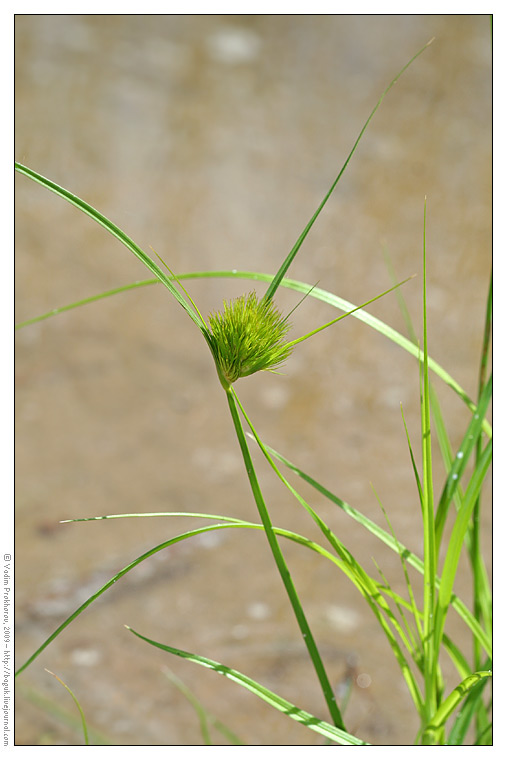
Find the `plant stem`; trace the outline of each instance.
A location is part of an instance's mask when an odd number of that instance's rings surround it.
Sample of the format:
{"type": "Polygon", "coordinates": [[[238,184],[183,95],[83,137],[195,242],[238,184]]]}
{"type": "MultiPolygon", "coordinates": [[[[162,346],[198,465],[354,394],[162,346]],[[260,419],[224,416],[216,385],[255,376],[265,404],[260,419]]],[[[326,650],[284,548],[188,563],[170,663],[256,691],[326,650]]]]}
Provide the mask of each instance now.
{"type": "MultiPolygon", "coordinates": [[[[470,552],[474,583],[474,613],[478,621],[482,620],[488,626],[490,615],[490,607],[491,603],[489,585],[482,557],[480,545],[480,521],[481,505],[479,493],[474,509],[471,526],[471,543],[470,552]]],[[[479,373],[478,398],[480,398],[485,387],[491,335],[492,305],[492,272],[491,274],[488,295],[479,373]]],[[[479,642],[474,638],[474,654],[475,668],[479,670],[481,663],[481,652],[479,642]]],[[[482,453],[482,435],[479,435],[476,446],[476,468],[482,453]]]]}
{"type": "MultiPolygon", "coordinates": [[[[424,657],[425,707],[427,724],[437,710],[437,687],[438,651],[435,640],[435,630],[436,556],[435,527],[432,472],[431,437],[428,362],[426,291],[426,198],[424,208],[423,241],[423,329],[422,398],[421,402],[422,424],[423,480],[423,520],[424,542],[424,641],[423,645],[424,657]]],[[[436,735],[429,735],[425,732],[423,736],[423,743],[438,743],[436,735]]]]}
{"type": "Polygon", "coordinates": [[[288,568],[277,540],[273,527],[258,481],[231,387],[225,389],[232,418],[252,491],[267,538],[275,561],[286,590],[300,629],[321,686],[334,725],[342,730],[346,730],[335,696],[323,664],[288,568]]]}
{"type": "MultiPolygon", "coordinates": [[[[478,622],[482,621],[487,629],[491,627],[491,594],[488,579],[481,552],[480,526],[481,506],[480,491],[473,512],[470,530],[470,557],[473,575],[474,601],[474,613],[478,622]]],[[[480,398],[486,383],[486,378],[491,335],[492,305],[492,274],[491,272],[488,295],[479,373],[478,398],[480,398]]],[[[476,734],[480,735],[487,725],[487,711],[478,709],[476,713],[476,734]]],[[[481,647],[475,636],[473,641],[474,653],[474,666],[477,671],[481,665],[481,647]]],[[[482,453],[482,435],[479,435],[476,446],[476,468],[482,453]]]]}

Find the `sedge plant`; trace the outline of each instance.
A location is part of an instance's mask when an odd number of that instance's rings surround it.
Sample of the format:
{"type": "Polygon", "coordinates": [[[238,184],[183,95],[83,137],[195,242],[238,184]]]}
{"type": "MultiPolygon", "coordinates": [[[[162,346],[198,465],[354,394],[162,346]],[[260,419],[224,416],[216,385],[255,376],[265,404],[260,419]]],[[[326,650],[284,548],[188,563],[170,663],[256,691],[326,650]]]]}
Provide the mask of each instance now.
{"type": "MultiPolygon", "coordinates": [[[[481,488],[491,462],[491,427],[487,419],[491,395],[491,378],[487,377],[491,306],[488,300],[478,397],[475,402],[429,354],[426,318],[426,208],[423,226],[423,334],[421,343],[413,331],[408,339],[365,311],[365,306],[399,288],[406,279],[357,307],[318,287],[286,278],[287,271],[343,174],[366,129],[382,100],[408,66],[427,48],[426,44],[389,84],[369,116],[339,174],[275,275],[235,271],[174,273],[157,253],[158,262],[141,249],[125,232],[79,197],[24,165],[16,164],[16,170],[73,204],[121,241],[156,277],[120,287],[18,324],[18,328],[115,293],[162,282],[200,331],[212,355],[245,466],[259,522],[240,520],[225,515],[191,513],[194,518],[208,522],[164,541],[127,564],[64,620],[16,672],[20,675],[60,633],[111,586],[149,557],[192,536],[219,530],[260,530],[264,533],[327,706],[327,721],[294,705],[245,674],[199,654],[186,651],[128,628],[136,637],[157,648],[220,673],[292,719],[323,736],[327,741],[343,745],[368,744],[347,730],[344,716],[287,564],[281,541],[291,541],[331,562],[357,588],[384,634],[402,673],[421,724],[415,744],[463,744],[473,731],[476,744],[488,744],[491,740],[490,708],[486,686],[491,673],[491,592],[480,549],[481,488]],[[387,531],[349,505],[262,440],[234,387],[238,380],[261,371],[277,372],[299,343],[309,339],[351,314],[417,358],[420,373],[422,468],[419,472],[407,429],[407,446],[418,489],[424,539],[424,554],[421,558],[398,540],[391,529],[387,531]],[[406,596],[394,591],[380,571],[380,580],[372,577],[289,479],[291,474],[309,484],[320,497],[325,497],[399,556],[406,583],[406,596]],[[322,544],[273,523],[252,458],[251,445],[258,448],[281,483],[308,514],[322,535],[322,544]],[[273,300],[279,287],[289,288],[332,305],[343,313],[299,338],[289,339],[290,314],[283,316],[273,300]],[[268,283],[263,296],[252,290],[224,303],[223,310],[204,318],[183,282],[192,278],[231,277],[268,283]],[[471,419],[463,442],[456,454],[451,449],[430,372],[448,384],[463,402],[471,419]],[[468,552],[474,579],[473,610],[453,592],[457,568],[464,546],[468,552]],[[452,606],[473,641],[473,662],[446,632],[447,613],[452,606]],[[434,488],[431,412],[436,423],[439,446],[448,475],[438,498],[434,488]],[[444,650],[450,658],[456,671],[454,683],[446,685],[440,662],[444,650]],[[423,577],[423,596],[419,600],[410,582],[409,566],[423,577]],[[473,472],[465,485],[465,465],[474,459],[473,472]],[[444,553],[442,537],[446,524],[451,534],[444,553]]],[[[80,520],[137,518],[163,515],[174,518],[190,513],[108,514],[80,520]]],[[[201,708],[197,708],[205,738],[208,734],[201,708]]]]}

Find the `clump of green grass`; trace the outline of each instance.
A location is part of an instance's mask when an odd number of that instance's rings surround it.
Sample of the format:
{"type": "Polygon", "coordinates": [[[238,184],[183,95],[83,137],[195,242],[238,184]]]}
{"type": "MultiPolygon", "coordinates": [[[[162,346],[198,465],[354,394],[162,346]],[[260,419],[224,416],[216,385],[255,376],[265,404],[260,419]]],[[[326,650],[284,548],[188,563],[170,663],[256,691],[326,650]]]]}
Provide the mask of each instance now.
{"type": "MultiPolygon", "coordinates": [[[[200,330],[215,361],[219,381],[223,387],[260,522],[251,522],[221,515],[199,513],[190,515],[208,523],[174,536],[131,561],[62,622],[18,670],[19,676],[57,636],[114,583],[154,554],[198,534],[218,530],[244,529],[264,532],[328,709],[329,721],[325,721],[296,706],[247,675],[208,658],[153,639],[129,628],[136,637],[159,649],[222,674],[291,718],[339,745],[360,745],[368,743],[349,732],[283,553],[280,539],[289,540],[329,561],[355,585],[383,632],[403,675],[421,726],[413,742],[426,745],[463,744],[472,730],[475,744],[491,744],[491,719],[486,684],[491,675],[491,593],[479,544],[481,487],[491,463],[491,428],[486,417],[491,398],[491,378],[485,377],[490,338],[491,300],[489,296],[481,357],[479,390],[476,403],[429,354],[426,313],[426,207],[423,220],[423,327],[422,346],[408,321],[409,340],[364,311],[364,307],[395,289],[406,315],[398,284],[357,307],[324,290],[286,278],[286,272],[346,168],[373,115],[392,85],[427,46],[417,53],[388,86],[368,118],[338,176],[275,275],[232,271],[174,274],[165,264],[168,274],[116,225],[80,198],[29,168],[16,163],[17,170],[69,201],[118,238],[157,277],[95,296],[22,323],[20,327],[76,306],[132,288],[163,283],[200,330]],[[351,314],[412,354],[418,360],[421,395],[421,423],[422,465],[418,469],[407,429],[407,448],[416,481],[424,544],[423,558],[408,549],[394,535],[346,503],[262,440],[233,386],[238,379],[262,371],[277,371],[297,345],[351,314]],[[324,496],[399,556],[406,587],[406,595],[394,591],[380,570],[380,581],[370,575],[332,529],[282,472],[282,468],[308,483],[320,497],[324,496]],[[255,469],[244,424],[274,473],[316,524],[322,537],[322,544],[274,524],[255,469]],[[262,298],[255,291],[224,303],[223,312],[211,314],[206,322],[182,282],[193,277],[224,277],[247,278],[269,283],[262,298]],[[344,312],[340,316],[294,340],[287,340],[290,324],[273,303],[278,287],[286,287],[326,302],[344,312]],[[463,401],[471,421],[459,448],[453,452],[429,372],[445,381],[463,401]],[[457,569],[464,547],[468,553],[473,575],[473,610],[453,592],[457,569]],[[453,607],[474,644],[471,660],[445,630],[449,608],[453,607]],[[434,486],[431,429],[432,414],[447,475],[438,495],[434,486]],[[457,672],[450,688],[444,681],[441,666],[442,651],[447,652],[457,672]],[[417,599],[406,566],[410,565],[424,577],[422,598],[417,599]],[[447,525],[451,537],[444,554],[442,547],[442,534],[447,525]],[[465,483],[465,464],[474,460],[472,473],[465,483]]],[[[151,517],[149,513],[80,518],[86,520],[151,517]]],[[[205,713],[192,694],[202,729],[207,732],[205,713]]],[[[174,519],[190,513],[157,513],[174,519]]]]}

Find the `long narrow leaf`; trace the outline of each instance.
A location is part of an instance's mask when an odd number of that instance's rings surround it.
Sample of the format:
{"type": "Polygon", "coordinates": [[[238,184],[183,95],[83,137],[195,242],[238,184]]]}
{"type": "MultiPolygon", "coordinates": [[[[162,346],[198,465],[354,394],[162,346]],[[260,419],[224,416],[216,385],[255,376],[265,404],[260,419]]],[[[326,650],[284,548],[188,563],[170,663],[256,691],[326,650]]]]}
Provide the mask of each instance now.
{"type": "Polygon", "coordinates": [[[478,707],[481,701],[483,692],[485,687],[488,682],[488,678],[483,678],[471,688],[466,697],[463,707],[459,712],[453,725],[447,741],[448,745],[462,745],[473,718],[476,716],[478,707]]]}
{"type": "MultiPolygon", "coordinates": [[[[420,573],[424,573],[424,565],[421,559],[400,542],[396,542],[390,534],[375,523],[369,518],[341,499],[320,483],[310,476],[273,448],[265,444],[267,450],[276,458],[283,463],[326,498],[328,499],[394,551],[400,551],[404,559],[420,573]]],[[[486,653],[491,656],[491,640],[470,611],[462,601],[454,593],[451,597],[451,604],[474,634],[480,641],[486,653]]],[[[436,579],[437,589],[440,584],[438,575],[436,579]]]]}
{"type": "MultiPolygon", "coordinates": [[[[127,518],[181,516],[220,520],[225,521],[220,523],[206,526],[184,532],[156,546],[138,557],[113,576],[110,580],[84,601],[43,643],[23,664],[15,673],[16,677],[22,673],[47,647],[63,630],[97,599],[125,575],[142,562],[160,551],[183,540],[211,531],[236,528],[244,528],[260,530],[264,530],[263,525],[233,518],[203,513],[170,512],[166,513],[144,513],[109,515],[86,518],[79,518],[62,522],[80,522],[97,520],[127,518]]],[[[337,558],[325,549],[309,539],[290,531],[274,527],[275,533],[317,552],[331,561],[337,563],[337,558]]]]}
{"type": "Polygon", "coordinates": [[[265,295],[265,299],[272,299],[283,278],[299,250],[310,230],[341,178],[371,120],[387,94],[414,60],[420,56],[433,41],[433,38],[419,50],[399,72],[384,91],[362,128],[343,166],[328,192],[299,237],[270,284],[265,295]]]}
{"type": "Polygon", "coordinates": [[[63,198],[86,214],[103,227],[115,237],[143,263],[173,295],[191,318],[201,330],[207,328],[200,317],[175,287],[171,279],[167,277],[157,264],[123,231],[109,219],[85,201],[61,186],[22,164],[15,162],[15,170],[28,177],[63,198]]]}
{"type": "MultiPolygon", "coordinates": [[[[282,287],[304,294],[328,304],[345,312],[353,312],[352,316],[366,324],[419,360],[420,348],[418,344],[408,339],[400,333],[362,309],[358,310],[356,305],[330,292],[300,281],[285,278],[281,283],[282,287]]],[[[215,270],[183,273],[178,275],[178,280],[195,279],[244,279],[261,282],[272,282],[273,275],[257,272],[238,270],[215,270]]],[[[51,311],[37,317],[18,323],[17,328],[54,316],[65,310],[78,307],[92,300],[97,300],[103,297],[135,288],[158,284],[161,280],[155,279],[136,282],[107,292],[51,311]]],[[[428,367],[450,387],[463,401],[472,412],[476,412],[476,406],[470,397],[451,375],[432,358],[428,356],[428,367]]],[[[492,433],[490,424],[484,419],[483,424],[483,430],[490,438],[492,433]]]]}
{"type": "MultiPolygon", "coordinates": [[[[115,519],[121,519],[155,517],[178,517],[222,520],[225,524],[205,526],[204,531],[235,527],[264,530],[263,525],[221,515],[207,513],[181,512],[165,512],[147,513],[134,513],[113,514],[64,520],[60,523],[68,523],[115,519]]],[[[354,578],[348,566],[340,558],[312,540],[286,529],[274,527],[276,534],[313,551],[334,564],[354,582],[354,578]]],[[[453,594],[451,601],[456,610],[475,634],[477,628],[477,635],[487,653],[490,649],[487,638],[461,600],[453,594]]],[[[451,641],[444,635],[443,641],[457,667],[458,672],[464,676],[470,672],[470,668],[464,657],[451,641]]],[[[422,561],[400,544],[400,550],[406,560],[411,561],[418,570],[422,572],[422,561]]],[[[411,609],[411,605],[390,589],[382,589],[399,604],[411,609]]],[[[422,613],[417,611],[418,616],[422,618],[422,613]]],[[[187,538],[189,534],[183,534],[183,538],[187,538]]]]}
{"type": "Polygon", "coordinates": [[[492,677],[491,669],[486,671],[479,671],[472,674],[466,678],[453,690],[436,711],[425,731],[426,735],[429,736],[436,734],[445,724],[449,717],[459,704],[471,690],[475,686],[482,680],[492,677]]]}
{"type": "Polygon", "coordinates": [[[66,311],[92,303],[105,298],[137,288],[160,283],[159,279],[148,279],[150,280],[137,281],[133,283],[115,288],[93,296],[85,298],[73,303],[54,309],[39,316],[25,320],[16,324],[15,329],[17,330],[30,325],[60,314],[66,311]]]}
{"type": "Polygon", "coordinates": [[[124,626],[133,634],[151,645],[169,653],[198,664],[214,671],[239,684],[250,691],[271,706],[280,711],[292,719],[319,733],[334,742],[343,745],[367,745],[367,743],[350,734],[323,721],[296,706],[240,672],[208,658],[157,642],[144,636],[128,626],[124,626]]]}
{"type": "Polygon", "coordinates": [[[336,552],[342,563],[342,570],[349,577],[359,590],[383,629],[404,676],[416,708],[420,711],[422,704],[418,685],[407,661],[388,623],[393,626],[396,632],[409,648],[405,634],[382,595],[378,585],[355,559],[351,553],[322,519],[294,488],[281,473],[275,464],[266,447],[260,439],[237,395],[232,391],[259,447],[277,476],[285,486],[295,497],[312,518],[336,552]]]}
{"type": "Polygon", "coordinates": [[[483,480],[491,464],[492,454],[492,442],[489,441],[481,456],[468,485],[465,493],[461,509],[457,515],[449,541],[441,577],[440,590],[437,607],[435,623],[435,635],[437,643],[441,638],[448,606],[449,606],[461,551],[468,526],[483,480]]]}
{"type": "Polygon", "coordinates": [[[70,688],[61,678],[51,671],[46,668],[46,672],[53,676],[67,691],[70,695],[74,702],[78,710],[80,716],[84,739],[85,745],[89,745],[88,729],[84,713],[82,708],[77,698],[73,692],[70,688]]]}
{"type": "MultiPolygon", "coordinates": [[[[477,618],[482,619],[486,627],[491,631],[492,621],[492,607],[491,588],[481,549],[481,493],[479,492],[474,510],[470,529],[467,535],[467,543],[473,575],[474,597],[474,612],[477,618]]],[[[493,286],[492,279],[493,274],[491,271],[486,311],[479,373],[478,392],[479,399],[481,398],[486,384],[487,369],[492,331],[492,290],[493,286]]],[[[478,642],[474,640],[474,651],[476,668],[480,666],[481,658],[478,642]]],[[[483,443],[481,435],[476,442],[476,463],[480,457],[483,443]]]]}
{"type": "MultiPolygon", "coordinates": [[[[401,561],[402,569],[406,585],[410,600],[410,606],[416,626],[419,638],[419,645],[422,641],[423,635],[422,633],[417,606],[405,559],[399,542],[396,537],[395,533],[386,511],[381,501],[376,492],[375,495],[384,515],[393,539],[396,545],[396,550],[401,561]]],[[[405,621],[405,628],[411,633],[409,623],[405,621]]],[[[404,619],[405,617],[402,610],[400,608],[400,612],[404,619]]],[[[413,649],[415,649],[415,641],[413,641],[413,649]]]]}
{"type": "Polygon", "coordinates": [[[423,531],[424,553],[424,618],[423,622],[424,636],[424,654],[425,709],[427,718],[433,714],[437,705],[437,683],[436,676],[439,651],[434,630],[437,560],[433,492],[432,457],[430,417],[427,326],[426,249],[426,199],[424,209],[423,242],[423,353],[421,371],[422,378],[421,425],[423,465],[423,531]]]}
{"type": "MultiPolygon", "coordinates": [[[[449,506],[453,498],[458,484],[465,469],[468,459],[473,452],[482,431],[482,424],[490,403],[492,392],[492,377],[491,375],[483,390],[476,411],[471,420],[464,435],[456,455],[451,463],[443,492],[438,505],[435,521],[435,527],[438,546],[440,543],[449,506]]],[[[449,452],[448,440],[444,429],[440,424],[439,429],[439,437],[444,458],[444,462],[449,460],[449,452]]],[[[435,410],[436,404],[432,403],[435,410]]]]}
{"type": "Polygon", "coordinates": [[[258,481],[238,412],[237,402],[244,415],[244,411],[233,388],[229,386],[226,391],[227,398],[232,419],[242,454],[247,474],[256,505],[263,524],[268,542],[279,573],[285,588],[304,641],[313,665],[334,724],[344,731],[345,725],[319,651],[300,601],[298,594],[277,539],[258,481]]]}
{"type": "MultiPolygon", "coordinates": [[[[19,681],[16,685],[16,695],[18,699],[22,698],[27,700],[31,705],[43,711],[46,719],[49,715],[56,721],[65,725],[78,732],[83,728],[81,716],[76,716],[74,710],[68,710],[63,708],[55,701],[53,697],[50,698],[45,694],[19,681]]],[[[104,745],[113,745],[114,743],[110,736],[107,736],[91,726],[87,726],[89,741],[93,746],[104,745]]]]}

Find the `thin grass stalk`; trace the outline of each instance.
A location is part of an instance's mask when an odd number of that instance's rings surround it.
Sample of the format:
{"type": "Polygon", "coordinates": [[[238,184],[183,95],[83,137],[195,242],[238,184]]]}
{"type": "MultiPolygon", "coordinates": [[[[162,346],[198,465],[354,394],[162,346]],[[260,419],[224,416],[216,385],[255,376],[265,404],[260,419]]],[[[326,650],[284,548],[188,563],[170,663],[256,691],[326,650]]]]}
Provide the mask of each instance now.
{"type": "Polygon", "coordinates": [[[222,675],[252,692],[268,704],[294,720],[317,732],[341,745],[368,745],[368,742],[363,741],[341,729],[319,719],[281,697],[242,673],[214,660],[163,644],[148,638],[137,632],[129,626],[124,626],[133,634],[155,647],[210,669],[222,675]]]}
{"type": "MultiPolygon", "coordinates": [[[[423,336],[422,401],[421,407],[422,421],[423,483],[423,521],[424,543],[424,587],[423,624],[424,636],[423,641],[424,661],[425,707],[426,723],[430,720],[437,708],[437,681],[436,677],[438,656],[438,651],[435,646],[435,620],[436,568],[435,534],[432,465],[428,359],[427,323],[426,278],[426,211],[427,205],[425,198],[424,209],[423,236],[423,336]]],[[[422,741],[434,740],[432,735],[422,741]]]]}
{"type": "MultiPolygon", "coordinates": [[[[463,705],[459,712],[448,736],[447,741],[447,745],[462,745],[465,740],[466,735],[470,725],[474,717],[478,716],[483,698],[484,689],[489,680],[484,678],[472,688],[467,696],[463,705]]],[[[476,737],[476,741],[480,738],[480,734],[489,728],[491,724],[488,719],[482,729],[477,728],[476,737]]],[[[491,668],[491,660],[487,665],[491,668]]],[[[491,738],[488,743],[491,744],[491,738]]]]}
{"type": "MultiPolygon", "coordinates": [[[[264,525],[223,516],[203,513],[172,512],[170,513],[146,513],[109,515],[87,518],[78,518],[61,522],[80,522],[111,519],[170,516],[193,517],[227,521],[221,523],[208,525],[195,529],[190,530],[169,539],[142,554],[123,568],[87,599],[56,628],[39,647],[18,669],[15,673],[16,678],[35,660],[60,633],[88,607],[125,575],[141,563],[160,551],[189,538],[212,531],[226,529],[245,528],[257,530],[264,530],[264,525]]],[[[273,529],[275,533],[306,547],[335,563],[339,563],[339,560],[324,548],[307,538],[291,531],[275,527],[273,529]]]]}
{"type": "MultiPolygon", "coordinates": [[[[447,480],[439,502],[435,520],[436,546],[440,546],[448,510],[452,500],[455,501],[457,513],[461,509],[463,497],[460,481],[467,461],[475,446],[476,456],[476,467],[481,453],[482,425],[491,399],[492,385],[492,376],[486,381],[491,326],[492,304],[492,278],[489,289],[480,366],[477,410],[466,431],[457,454],[454,458],[434,387],[430,383],[430,403],[442,456],[447,473],[447,480]]],[[[491,595],[489,581],[480,549],[480,499],[478,498],[470,526],[465,536],[465,540],[470,558],[472,570],[474,594],[473,600],[475,621],[484,621],[491,638],[491,595]]],[[[476,728],[477,734],[483,733],[489,722],[488,712],[480,697],[475,703],[476,728]]],[[[401,291],[397,290],[396,295],[412,340],[415,341],[415,332],[401,291]]],[[[471,668],[457,657],[451,641],[446,639],[446,647],[463,677],[470,673],[471,668]]],[[[479,670],[484,666],[481,661],[481,642],[474,632],[473,644],[474,650],[474,669],[479,670]]],[[[395,274],[389,261],[386,257],[392,279],[395,274]]]]}
{"type": "MultiPolygon", "coordinates": [[[[444,488],[442,492],[436,512],[435,523],[435,529],[437,546],[439,549],[449,508],[453,498],[456,504],[457,511],[459,511],[462,500],[461,490],[459,484],[469,458],[473,453],[477,441],[481,436],[481,425],[490,403],[492,392],[492,375],[489,379],[482,392],[476,411],[467,428],[455,457],[452,452],[450,443],[441,414],[437,396],[434,390],[431,394],[432,410],[443,460],[448,472],[444,488]]],[[[467,540],[470,546],[470,535],[467,540]]]]}
{"type": "MultiPolygon", "coordinates": [[[[411,629],[407,621],[404,622],[411,637],[414,651],[417,649],[422,652],[423,633],[420,622],[417,605],[404,556],[386,511],[376,492],[375,495],[384,515],[391,534],[395,543],[397,552],[400,559],[407,589],[409,594],[410,604],[410,608],[412,612],[419,640],[417,646],[411,629]]],[[[400,613],[405,621],[405,617],[400,607],[400,613]]],[[[418,661],[419,665],[421,661],[420,655],[418,661]]]]}
{"type": "MultiPolygon", "coordinates": [[[[475,446],[476,469],[481,459],[483,423],[487,421],[485,417],[491,399],[492,387],[492,376],[487,381],[487,369],[491,336],[492,314],[492,272],[490,278],[480,361],[477,408],[460,445],[456,458],[453,454],[434,387],[430,384],[430,401],[442,457],[447,471],[447,480],[439,502],[435,522],[437,554],[441,541],[448,510],[451,500],[455,501],[457,513],[462,508],[463,494],[459,482],[469,456],[475,446]],[[480,418],[480,428],[475,424],[480,418]]],[[[491,609],[492,605],[490,584],[480,546],[480,490],[465,540],[471,564],[473,581],[473,602],[474,616],[477,623],[483,622],[490,638],[492,633],[491,609]]],[[[488,711],[479,696],[475,709],[477,733],[484,735],[484,728],[488,729],[489,723],[488,711]]],[[[396,290],[396,296],[412,341],[416,341],[415,331],[401,290],[396,290]]],[[[474,632],[473,646],[475,671],[492,666],[489,657],[485,666],[481,660],[481,642],[474,632]]],[[[392,279],[395,279],[395,273],[386,251],[383,253],[392,279]]],[[[463,671],[462,663],[453,657],[455,664],[461,668],[464,676],[469,674],[470,669],[466,663],[463,671]]],[[[482,695],[484,682],[480,690],[482,695]]],[[[452,741],[457,744],[462,741],[452,741]]]]}
{"type": "Polygon", "coordinates": [[[236,400],[247,423],[259,447],[278,478],[295,497],[315,522],[336,552],[339,558],[336,563],[355,585],[363,596],[384,631],[405,679],[418,713],[422,716],[422,701],[419,688],[408,663],[390,627],[391,624],[409,651],[410,647],[404,632],[381,593],[379,586],[366,572],[328,526],[315,511],[292,486],[282,474],[277,467],[248,417],[237,395],[236,400]]]}
{"type": "MultiPolygon", "coordinates": [[[[264,444],[265,449],[325,497],[337,506],[393,550],[401,554],[406,561],[424,576],[424,564],[422,560],[405,546],[392,538],[388,532],[381,528],[374,522],[331,492],[321,484],[271,447],[264,444]]],[[[487,655],[491,657],[491,635],[482,629],[479,623],[460,598],[452,593],[451,604],[472,632],[480,641],[483,648],[487,655]]],[[[436,576],[436,586],[439,590],[440,579],[436,576]]]]}
{"type": "Polygon", "coordinates": [[[382,94],[363,126],[343,166],[334,182],[301,234],[269,285],[264,298],[268,300],[272,299],[276,291],[314,223],[336,187],[351,159],[370,122],[386,96],[399,79],[408,68],[426,49],[433,42],[434,38],[432,38],[410,59],[389,84],[382,94]]]}
{"type": "Polygon", "coordinates": [[[400,403],[400,409],[409,451],[412,467],[417,486],[420,506],[421,506],[421,512],[422,514],[422,509],[423,491],[420,478],[415,459],[409,433],[404,414],[402,405],[400,403]]]}
{"type": "Polygon", "coordinates": [[[438,736],[442,734],[447,720],[456,707],[475,686],[485,679],[491,678],[492,674],[491,670],[485,670],[476,672],[466,677],[448,696],[442,703],[431,719],[430,724],[426,727],[423,739],[423,744],[436,744],[438,736]]]}
{"type": "Polygon", "coordinates": [[[458,513],[450,536],[441,576],[441,581],[435,619],[435,638],[438,644],[441,641],[447,612],[449,606],[461,551],[469,524],[477,496],[480,491],[483,480],[491,465],[492,453],[492,441],[490,440],[482,453],[479,461],[471,477],[464,495],[462,506],[458,513]]]}
{"type": "Polygon", "coordinates": [[[45,668],[46,672],[54,677],[66,690],[72,698],[78,710],[80,717],[84,740],[84,743],[87,747],[89,744],[89,740],[88,729],[86,719],[82,708],[77,698],[73,692],[67,684],[57,675],[51,671],[45,668]]]}
{"type": "Polygon", "coordinates": [[[373,559],[378,572],[384,584],[378,588],[385,592],[394,602],[405,631],[404,638],[404,642],[408,651],[416,665],[421,669],[421,651],[417,642],[411,625],[404,611],[404,607],[411,612],[415,621],[419,622],[419,617],[417,607],[411,595],[410,603],[403,599],[393,591],[389,582],[385,574],[378,563],[373,559]]]}
{"type": "Polygon", "coordinates": [[[174,277],[169,278],[151,258],[120,228],[104,215],[85,201],[61,186],[20,163],[15,162],[15,170],[50,190],[70,203],[95,221],[114,236],[144,264],[173,295],[201,331],[206,330],[206,325],[200,316],[182,296],[173,284],[174,277]]]}
{"type": "MultiPolygon", "coordinates": [[[[16,696],[26,699],[32,706],[44,711],[46,717],[49,716],[54,720],[62,723],[77,732],[81,732],[83,727],[81,716],[76,716],[74,712],[61,707],[54,699],[35,689],[20,682],[16,684],[16,696]]],[[[100,732],[91,726],[87,726],[89,742],[92,746],[103,745],[112,745],[113,742],[110,737],[100,732]]]]}
{"type": "Polygon", "coordinates": [[[335,695],[329,680],[317,647],[282,552],[279,546],[264,499],[257,478],[255,470],[236,405],[235,397],[231,385],[226,391],[230,411],[246,469],[251,488],[272,553],[280,575],[286,590],[306,646],[313,664],[334,725],[342,730],[346,730],[340,710],[337,704],[335,695]]]}
{"type": "MultiPolygon", "coordinates": [[[[473,573],[474,595],[474,612],[477,618],[485,623],[490,623],[491,613],[491,600],[489,592],[489,588],[485,587],[485,575],[487,581],[487,575],[485,570],[481,551],[480,530],[481,498],[479,493],[473,514],[470,534],[471,538],[470,557],[473,573]]],[[[478,389],[478,399],[482,396],[486,381],[491,332],[492,310],[492,273],[491,273],[489,286],[482,346],[480,363],[478,389]]],[[[481,662],[481,653],[479,643],[474,639],[474,660],[476,670],[480,668],[481,662]]],[[[480,458],[482,451],[482,436],[479,435],[476,446],[476,466],[480,458]]]]}

